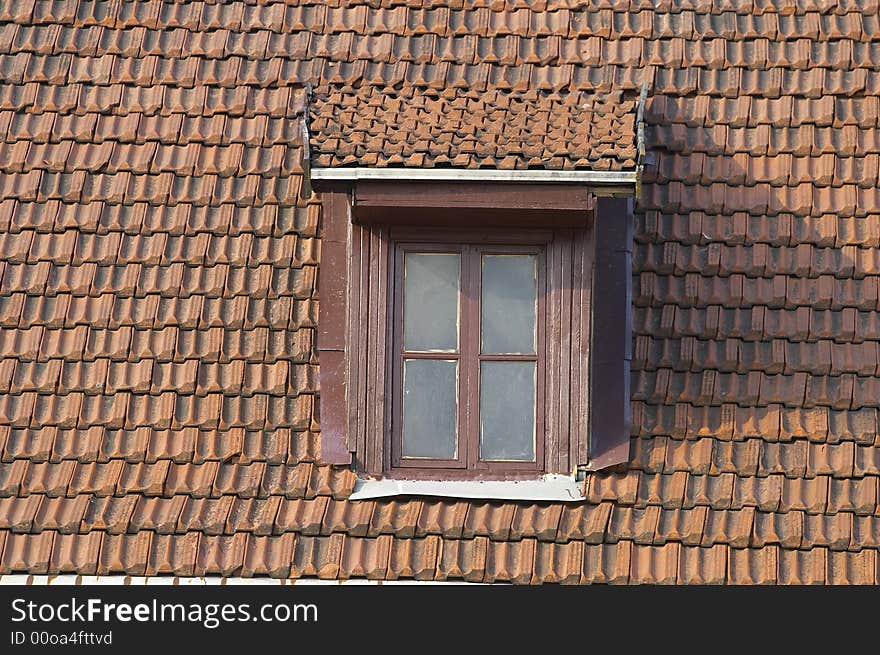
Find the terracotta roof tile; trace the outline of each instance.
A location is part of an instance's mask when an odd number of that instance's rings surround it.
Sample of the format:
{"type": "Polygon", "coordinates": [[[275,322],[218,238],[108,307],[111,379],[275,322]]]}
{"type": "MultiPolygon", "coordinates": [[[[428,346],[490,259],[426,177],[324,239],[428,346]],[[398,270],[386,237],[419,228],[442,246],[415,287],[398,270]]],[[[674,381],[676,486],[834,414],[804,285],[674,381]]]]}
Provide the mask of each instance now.
{"type": "Polygon", "coordinates": [[[177,531],[200,531],[209,535],[217,535],[229,531],[236,532],[238,527],[244,527],[235,522],[231,524],[232,529],[227,531],[227,516],[232,522],[231,513],[233,504],[236,499],[231,496],[224,496],[217,499],[202,500],[185,497],[185,503],[178,519],[177,531]]]}
{"type": "Polygon", "coordinates": [[[866,584],[871,585],[876,584],[877,576],[877,561],[876,552],[868,549],[856,553],[842,552],[831,552],[828,567],[828,583],[836,585],[851,584],[866,584]]]}
{"type": "Polygon", "coordinates": [[[523,537],[535,537],[543,541],[555,541],[563,509],[561,505],[519,505],[514,512],[510,535],[513,540],[523,537]]]}
{"type": "Polygon", "coordinates": [[[612,515],[607,531],[609,536],[608,540],[621,539],[631,541],[638,544],[649,544],[653,542],[661,511],[658,506],[650,506],[643,509],[636,509],[628,507],[616,508],[612,515]]]}
{"type": "Polygon", "coordinates": [[[296,577],[317,577],[326,579],[339,577],[340,569],[340,562],[346,537],[340,533],[326,537],[297,536],[291,564],[291,576],[296,577]]]}
{"type": "Polygon", "coordinates": [[[509,539],[512,532],[512,522],[515,518],[517,508],[509,505],[505,506],[494,503],[479,504],[475,503],[469,507],[462,534],[462,538],[472,538],[476,536],[487,536],[494,541],[509,539]]]}
{"type": "Polygon", "coordinates": [[[46,462],[28,464],[26,472],[21,482],[20,493],[24,495],[32,493],[40,493],[52,497],[62,496],[66,494],[69,485],[77,464],[72,461],[66,461],[59,464],[53,464],[46,462]]]}
{"type": "Polygon", "coordinates": [[[859,515],[869,515],[875,513],[877,506],[877,489],[878,479],[874,477],[867,477],[860,479],[838,480],[833,479],[829,480],[828,503],[828,512],[833,513],[840,511],[849,511],[859,515]]]}
{"type": "Polygon", "coordinates": [[[448,539],[442,542],[441,550],[438,560],[435,580],[462,579],[469,582],[479,582],[483,580],[485,573],[487,551],[489,546],[489,540],[484,537],[477,537],[472,540],[454,540],[448,539]]]}
{"type": "Polygon", "coordinates": [[[598,503],[605,500],[612,500],[621,505],[630,505],[635,502],[640,475],[636,471],[623,474],[611,473],[597,473],[589,477],[585,493],[589,502],[598,503]]]}
{"type": "Polygon", "coordinates": [[[318,166],[372,165],[399,166],[418,156],[423,166],[441,165],[446,161],[457,167],[478,167],[485,156],[497,162],[511,155],[516,168],[528,168],[530,160],[540,161],[539,152],[546,157],[561,157],[560,167],[571,168],[587,167],[625,169],[636,166],[634,100],[619,94],[580,94],[570,97],[494,92],[449,100],[420,94],[410,89],[397,90],[367,85],[355,93],[326,88],[319,89],[312,105],[310,146],[318,166]],[[439,114],[456,123],[438,124],[435,119],[439,114]],[[596,148],[597,143],[616,144],[613,148],[596,148]],[[594,117],[593,121],[583,119],[579,112],[585,112],[594,117]],[[540,119],[549,114],[553,117],[546,124],[540,119]],[[441,151],[434,145],[439,143],[446,143],[441,151]]]}
{"type": "Polygon", "coordinates": [[[28,465],[27,460],[19,459],[9,463],[0,463],[0,497],[4,498],[17,495],[21,489],[21,484],[27,471],[28,465]]]}
{"type": "Polygon", "coordinates": [[[86,512],[82,520],[84,525],[96,530],[102,530],[112,535],[118,535],[126,533],[135,505],[142,499],[134,495],[115,497],[97,497],[90,499],[86,512]]]}
{"type": "Polygon", "coordinates": [[[778,565],[780,557],[778,546],[770,546],[762,549],[740,549],[732,548],[728,549],[728,581],[733,584],[777,584],[779,574],[778,565]]]}
{"type": "Polygon", "coordinates": [[[757,477],[736,477],[734,481],[733,494],[731,509],[739,509],[743,507],[756,507],[763,511],[776,511],[780,505],[784,486],[784,475],[774,474],[763,478],[757,477]]]}
{"type": "Polygon", "coordinates": [[[36,515],[45,496],[35,494],[27,497],[7,497],[0,500],[0,508],[4,509],[0,515],[0,529],[7,530],[18,533],[27,533],[32,531],[36,515]]]}
{"type": "Polygon", "coordinates": [[[64,534],[71,534],[79,531],[81,522],[84,517],[90,501],[90,496],[84,494],[69,498],[47,498],[42,502],[34,520],[34,527],[38,530],[55,530],[64,534]]]}
{"type": "Polygon", "coordinates": [[[150,555],[147,565],[147,575],[163,574],[184,575],[193,575],[195,564],[199,551],[200,533],[192,532],[181,535],[155,535],[152,539],[150,555]]]}
{"type": "Polygon", "coordinates": [[[389,536],[382,536],[375,539],[361,539],[350,537],[346,538],[340,562],[339,577],[344,579],[350,577],[364,577],[370,579],[384,579],[387,570],[393,538],[389,536]]]}
{"type": "Polygon", "coordinates": [[[708,546],[720,543],[727,544],[733,548],[744,548],[749,546],[751,539],[754,522],[755,511],[753,507],[745,507],[738,511],[714,512],[709,514],[707,520],[701,545],[708,546]]]}
{"type": "Polygon", "coordinates": [[[294,466],[282,465],[268,466],[264,473],[261,489],[261,494],[268,494],[272,495],[279,494],[289,498],[301,498],[305,496],[308,488],[313,466],[309,463],[301,463],[294,466]]]}
{"type": "Polygon", "coordinates": [[[141,498],[135,508],[130,521],[130,528],[135,531],[144,530],[152,530],[160,534],[174,534],[186,497],[184,496],[174,496],[170,498],[141,498]]]}
{"type": "Polygon", "coordinates": [[[102,532],[92,532],[85,535],[67,534],[58,534],[55,539],[49,568],[51,572],[66,573],[75,572],[85,574],[96,574],[103,537],[102,532]]]}
{"type": "MultiPolygon", "coordinates": [[[[579,584],[582,573],[585,545],[577,540],[566,544],[535,543],[525,539],[522,543],[524,551],[530,548],[534,548],[534,572],[531,583],[579,584]]],[[[498,544],[493,544],[491,548],[497,548],[498,544]]]]}
{"type": "Polygon", "coordinates": [[[653,543],[659,545],[671,541],[680,542],[685,545],[700,545],[705,527],[708,511],[707,506],[698,506],[688,510],[664,510],[660,512],[653,536],[653,543]]]}
{"type": "Polygon", "coordinates": [[[779,550],[779,582],[783,584],[826,584],[828,575],[828,551],[823,548],[814,548],[808,551],[788,550],[779,550]]]}
{"type": "Polygon", "coordinates": [[[373,510],[373,502],[352,503],[347,501],[330,501],[323,516],[323,522],[321,526],[321,532],[325,534],[333,532],[343,532],[352,536],[361,537],[367,535],[373,510]]]}
{"type": "Polygon", "coordinates": [[[252,531],[256,535],[269,535],[279,520],[279,508],[282,502],[288,502],[278,496],[273,496],[266,499],[235,499],[230,496],[224,496],[219,500],[218,515],[221,507],[227,507],[228,516],[226,520],[225,531],[234,533],[244,530],[252,531]]]}
{"type": "Polygon", "coordinates": [[[403,539],[408,539],[413,537],[417,528],[417,522],[422,502],[417,500],[402,502],[391,500],[389,501],[378,501],[374,503],[370,526],[368,532],[368,536],[377,536],[381,534],[394,534],[403,539]]]}
{"type": "Polygon", "coordinates": [[[678,577],[678,570],[681,546],[675,543],[670,543],[662,547],[646,546],[634,546],[632,551],[630,584],[676,584],[678,577]]]}
{"type": "Polygon", "coordinates": [[[195,565],[195,575],[212,575],[236,576],[240,575],[243,565],[248,535],[244,533],[239,533],[233,536],[202,536],[199,540],[198,552],[195,565]]]}
{"type": "Polygon", "coordinates": [[[418,580],[433,580],[440,547],[440,536],[427,536],[421,539],[395,539],[392,543],[387,574],[388,579],[412,578],[418,580]]]}
{"type": "Polygon", "coordinates": [[[100,425],[93,428],[102,433],[102,441],[99,454],[99,461],[106,461],[111,458],[118,458],[131,463],[144,462],[150,436],[150,429],[146,427],[133,430],[104,430],[100,425]]]}
{"type": "Polygon", "coordinates": [[[266,464],[258,462],[246,465],[240,464],[220,464],[214,486],[214,494],[231,493],[240,497],[247,498],[257,496],[266,464]]]}
{"type": "Polygon", "coordinates": [[[219,464],[215,462],[207,462],[198,465],[192,464],[170,464],[164,490],[165,494],[185,493],[197,498],[211,495],[213,486],[218,473],[219,464]]]}
{"type": "Polygon", "coordinates": [[[268,575],[285,578],[289,576],[295,546],[297,539],[295,533],[288,533],[277,538],[249,536],[242,572],[243,577],[250,577],[260,575],[268,575]]]}
{"type": "Polygon", "coordinates": [[[681,547],[679,559],[677,584],[722,584],[726,581],[727,573],[728,547],[720,544],[709,548],[681,547]]]}
{"type": "Polygon", "coordinates": [[[83,397],[79,420],[80,427],[90,427],[94,425],[103,425],[109,428],[121,428],[125,422],[125,416],[129,403],[129,394],[125,392],[118,392],[112,396],[95,396],[87,395],[83,397]]]}
{"type": "Polygon", "coordinates": [[[595,544],[603,541],[613,507],[610,502],[604,502],[597,505],[585,505],[577,507],[567,506],[563,509],[557,534],[557,541],[564,542],[581,539],[586,543],[595,544]]]}
{"type": "Polygon", "coordinates": [[[421,508],[416,529],[416,536],[422,536],[428,534],[440,534],[448,538],[460,538],[463,531],[468,508],[467,504],[462,502],[437,500],[439,501],[426,501],[421,504],[421,508]]]}
{"type": "MultiPolygon", "coordinates": [[[[508,542],[490,543],[488,550],[485,582],[510,582],[526,584],[532,581],[536,563],[536,557],[537,541],[530,539],[519,542],[508,542]]],[[[574,576],[577,581],[580,575],[580,560],[576,566],[574,576]]],[[[540,576],[538,582],[544,577],[540,576]]]]}
{"type": "Polygon", "coordinates": [[[192,457],[193,463],[200,463],[208,460],[227,461],[242,453],[243,431],[235,429],[222,434],[210,431],[199,431],[196,440],[196,446],[192,457]]]}
{"type": "Polygon", "coordinates": [[[51,461],[59,461],[67,459],[75,459],[82,463],[94,462],[98,459],[103,436],[103,429],[99,427],[94,427],[87,430],[72,430],[48,428],[42,430],[49,430],[55,435],[51,457],[51,461]]]}
{"type": "Polygon", "coordinates": [[[240,458],[241,463],[264,462],[272,465],[285,463],[288,459],[288,447],[291,443],[291,432],[286,429],[280,429],[273,431],[245,431],[237,429],[244,433],[242,439],[242,450],[240,458]]]}
{"type": "Polygon", "coordinates": [[[53,427],[48,427],[37,430],[21,429],[7,429],[2,459],[7,462],[17,459],[28,459],[33,462],[44,462],[51,458],[52,449],[57,433],[57,429],[53,427]]]}
{"type": "Polygon", "coordinates": [[[6,137],[0,207],[0,492],[9,522],[0,526],[3,571],[141,574],[148,571],[191,574],[454,579],[526,582],[876,582],[877,434],[877,257],[878,75],[872,69],[877,2],[797,9],[792,3],[690,3],[681,10],[611,1],[584,8],[527,3],[507,8],[233,5],[228,6],[25,3],[0,10],[0,133],[6,137]],[[588,474],[585,503],[562,506],[402,499],[348,505],[354,474],[314,463],[320,433],[314,406],[319,204],[303,183],[308,165],[465,166],[612,169],[634,167],[635,96],[643,78],[652,83],[646,110],[648,151],[635,230],[633,454],[629,472],[588,474]],[[308,112],[311,160],[304,161],[302,122],[308,112]]]}
{"type": "Polygon", "coordinates": [[[118,486],[124,466],[123,460],[111,460],[106,463],[92,463],[86,464],[82,463],[76,464],[76,468],[68,490],[68,494],[85,493],[93,493],[98,496],[106,496],[114,494],[118,486]]]}
{"type": "Polygon", "coordinates": [[[162,460],[153,465],[128,463],[124,466],[118,485],[119,493],[138,493],[147,496],[157,496],[163,494],[166,479],[171,464],[170,460],[162,460]]]}
{"type": "Polygon", "coordinates": [[[625,584],[629,582],[631,560],[633,547],[630,541],[622,541],[616,544],[584,545],[584,565],[582,582],[593,583],[618,584],[625,584]]]}
{"type": "Polygon", "coordinates": [[[19,534],[7,533],[4,549],[0,563],[0,572],[5,573],[22,573],[43,574],[48,573],[54,545],[57,533],[50,531],[46,531],[36,534],[19,534]]]}

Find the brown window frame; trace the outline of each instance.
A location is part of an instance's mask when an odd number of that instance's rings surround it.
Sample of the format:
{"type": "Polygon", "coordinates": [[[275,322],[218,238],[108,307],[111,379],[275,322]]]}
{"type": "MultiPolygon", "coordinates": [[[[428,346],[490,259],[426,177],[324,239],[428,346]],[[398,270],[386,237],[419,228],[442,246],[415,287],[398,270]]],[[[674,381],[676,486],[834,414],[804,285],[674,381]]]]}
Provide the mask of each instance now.
{"type": "MultiPolygon", "coordinates": [[[[600,470],[628,461],[630,430],[629,373],[631,354],[631,272],[633,213],[632,189],[555,184],[361,181],[324,181],[314,187],[321,195],[321,262],[318,281],[319,313],[316,336],[319,361],[319,400],[316,418],[320,427],[319,462],[349,466],[363,477],[462,478],[462,469],[408,471],[391,467],[389,436],[392,393],[390,369],[394,334],[389,304],[394,293],[389,276],[396,240],[435,241],[477,225],[499,243],[522,240],[522,232],[534,240],[547,240],[546,318],[545,429],[544,473],[572,474],[600,470]]],[[[466,478],[501,479],[534,478],[540,471],[477,471],[466,478]]]]}
{"type": "Polygon", "coordinates": [[[348,421],[346,428],[355,470],[369,476],[414,479],[533,479],[546,473],[572,474],[577,463],[586,459],[590,394],[580,392],[589,388],[589,378],[593,244],[590,217],[582,217],[581,227],[548,229],[532,228],[467,230],[457,226],[431,226],[418,228],[378,223],[351,223],[350,265],[347,326],[349,338],[346,362],[348,421]],[[392,365],[394,346],[393,311],[393,257],[396,242],[449,242],[451,233],[459,240],[503,246],[544,244],[547,275],[544,305],[546,314],[545,328],[546,358],[542,403],[543,423],[543,457],[531,468],[501,467],[467,469],[395,467],[391,453],[390,435],[394,420],[392,365]],[[572,330],[561,329],[563,323],[569,325],[575,324],[572,330]]]}
{"type": "Polygon", "coordinates": [[[411,475],[434,477],[441,474],[467,477],[476,475],[544,473],[545,440],[544,415],[546,352],[545,334],[546,258],[547,239],[540,240],[527,231],[504,232],[504,239],[495,231],[452,231],[439,239],[426,241],[423,234],[414,235],[412,240],[393,233],[392,292],[390,300],[393,333],[391,359],[392,414],[391,425],[386,435],[386,471],[390,476],[411,475]],[[407,252],[432,252],[457,253],[461,254],[460,319],[459,345],[456,353],[440,352],[406,351],[403,346],[403,260],[407,252]],[[535,355],[481,354],[481,299],[482,281],[478,265],[485,254],[536,254],[536,350],[535,355]],[[454,358],[459,362],[456,459],[407,459],[402,456],[402,372],[404,359],[436,359],[449,360],[454,358]],[[479,371],[482,361],[534,361],[536,365],[534,445],[534,461],[482,460],[480,456],[479,410],[480,404],[479,371]]]}

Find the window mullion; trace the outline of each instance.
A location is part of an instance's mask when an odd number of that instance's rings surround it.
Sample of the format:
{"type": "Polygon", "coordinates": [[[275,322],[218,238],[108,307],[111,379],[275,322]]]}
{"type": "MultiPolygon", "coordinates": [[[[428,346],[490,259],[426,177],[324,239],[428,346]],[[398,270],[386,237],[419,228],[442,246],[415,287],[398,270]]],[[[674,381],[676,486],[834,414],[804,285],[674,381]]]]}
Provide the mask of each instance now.
{"type": "Polygon", "coordinates": [[[461,279],[459,293],[459,345],[458,349],[459,355],[459,393],[458,400],[459,422],[458,426],[459,430],[457,437],[458,441],[458,456],[463,466],[467,469],[469,458],[467,440],[468,420],[470,409],[467,403],[469,384],[467,366],[467,330],[469,311],[466,292],[469,282],[469,271],[467,261],[467,246],[461,248],[461,279]]]}
{"type": "Polygon", "coordinates": [[[466,280],[462,288],[462,305],[467,309],[463,313],[461,358],[463,375],[465,380],[464,403],[467,409],[463,428],[462,439],[467,468],[472,469],[477,466],[479,458],[479,408],[478,399],[479,317],[479,252],[475,246],[465,244],[463,254],[463,266],[466,271],[466,280]]]}

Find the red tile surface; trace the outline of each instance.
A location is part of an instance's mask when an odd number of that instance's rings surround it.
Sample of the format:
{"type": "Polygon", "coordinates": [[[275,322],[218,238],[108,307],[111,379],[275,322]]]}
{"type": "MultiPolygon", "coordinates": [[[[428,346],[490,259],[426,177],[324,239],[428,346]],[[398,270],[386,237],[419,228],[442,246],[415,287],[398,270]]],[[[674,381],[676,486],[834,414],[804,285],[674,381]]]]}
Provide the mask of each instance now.
{"type": "Polygon", "coordinates": [[[530,583],[877,584],[879,462],[876,402],[880,364],[877,91],[872,42],[880,29],[875,3],[850,3],[798,13],[793,5],[740,4],[718,13],[705,2],[686,8],[623,3],[476,5],[350,3],[334,7],[305,3],[134,6],[26,2],[0,13],[0,170],[0,572],[352,577],[530,583]],[[629,470],[588,474],[584,502],[561,505],[401,498],[351,504],[354,474],[317,462],[315,319],[320,203],[305,183],[308,165],[427,166],[511,168],[630,168],[635,164],[633,101],[643,81],[648,82],[646,161],[636,219],[634,254],[632,453],[629,470]]]}
{"type": "MultiPolygon", "coordinates": [[[[586,92],[550,95],[535,91],[485,90],[485,82],[471,86],[471,92],[448,97],[409,86],[399,89],[370,85],[353,90],[322,86],[315,89],[309,125],[313,155],[317,166],[432,166],[522,168],[545,166],[552,168],[634,169],[637,158],[635,131],[636,94],[586,92]]],[[[537,51],[521,60],[524,65],[547,63],[537,51]]],[[[547,43],[536,39],[525,44],[547,43]]]]}

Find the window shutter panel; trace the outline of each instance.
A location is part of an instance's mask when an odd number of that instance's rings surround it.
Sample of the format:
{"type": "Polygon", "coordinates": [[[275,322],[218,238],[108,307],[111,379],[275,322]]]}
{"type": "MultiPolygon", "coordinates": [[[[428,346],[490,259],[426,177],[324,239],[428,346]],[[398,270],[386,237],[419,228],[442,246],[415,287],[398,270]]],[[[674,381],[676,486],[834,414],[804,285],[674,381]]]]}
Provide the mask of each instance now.
{"type": "Polygon", "coordinates": [[[595,222],[596,238],[596,252],[593,288],[593,323],[591,357],[591,374],[590,431],[587,470],[597,470],[626,462],[629,458],[631,412],[630,406],[631,317],[632,273],[633,201],[629,198],[600,198],[597,202],[595,222]]]}
{"type": "Polygon", "coordinates": [[[319,412],[321,429],[320,440],[320,461],[324,463],[346,465],[351,464],[351,452],[346,442],[345,333],[347,302],[347,237],[349,206],[348,195],[340,190],[322,194],[322,220],[321,224],[322,252],[321,272],[319,276],[319,314],[318,339],[320,406],[319,412]]]}

